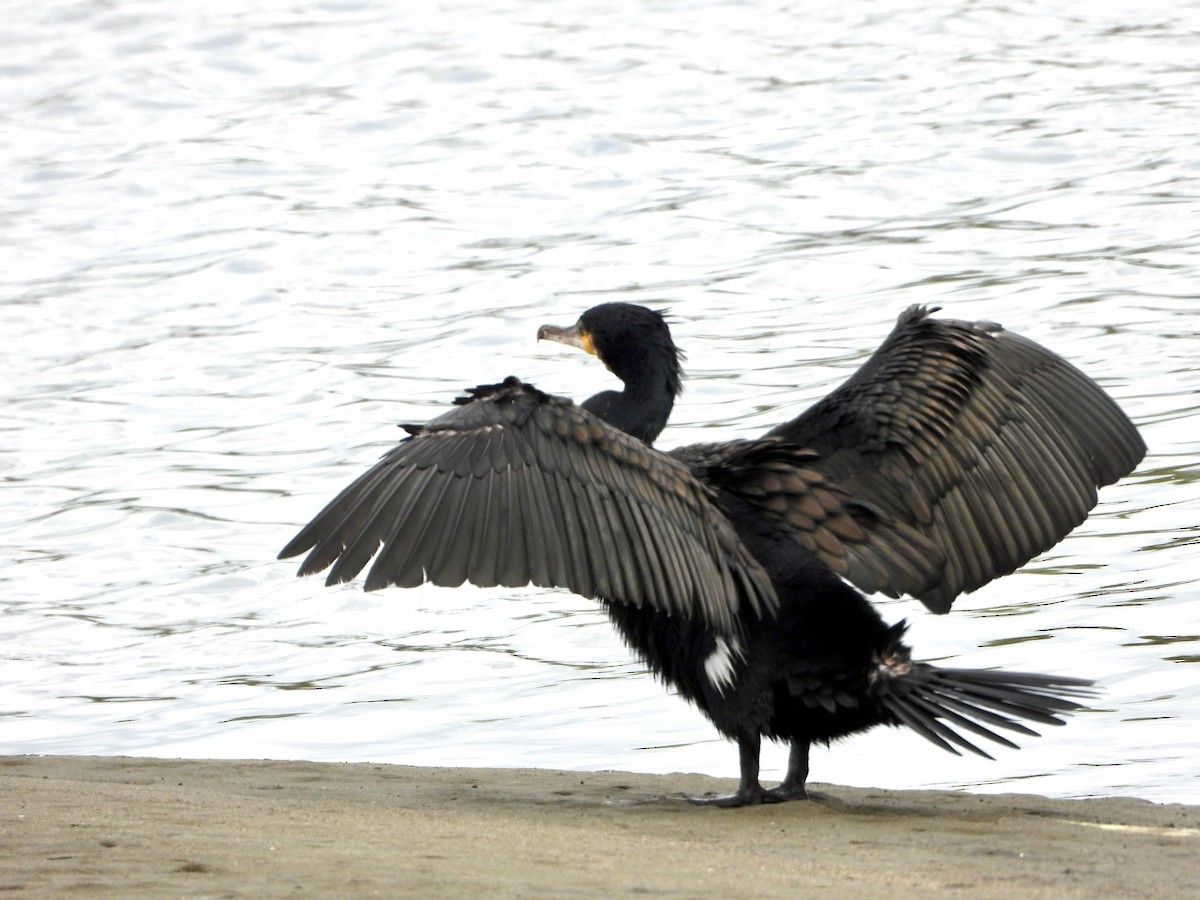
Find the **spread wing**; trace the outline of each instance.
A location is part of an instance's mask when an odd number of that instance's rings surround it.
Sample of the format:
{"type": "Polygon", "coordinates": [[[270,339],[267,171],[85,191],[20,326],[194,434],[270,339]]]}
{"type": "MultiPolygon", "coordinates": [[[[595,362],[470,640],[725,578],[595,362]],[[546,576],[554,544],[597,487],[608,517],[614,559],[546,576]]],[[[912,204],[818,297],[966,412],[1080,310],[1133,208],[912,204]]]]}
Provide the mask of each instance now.
{"type": "Polygon", "coordinates": [[[409,426],[410,435],[332,500],[280,553],[281,559],[310,551],[299,572],[306,576],[332,565],[327,584],[352,580],[374,556],[365,584],[367,591],[390,585],[414,586],[426,581],[441,585],[558,586],[582,594],[707,620],[717,631],[729,631],[741,603],[747,602],[762,616],[778,604],[769,578],[744,547],[701,483],[684,466],[572,404],[509,377],[503,384],[477,387],[452,410],[423,426],[409,426]]]}
{"type": "Polygon", "coordinates": [[[920,596],[938,583],[946,555],[927,536],[867,501],[856,498],[824,476],[817,467],[821,460],[818,454],[771,436],[755,440],[691,445],[670,451],[705,482],[743,500],[753,508],[739,518],[764,520],[790,536],[834,571],[865,591],[920,596]]]}
{"type": "Polygon", "coordinates": [[[914,592],[909,577],[886,578],[879,590],[911,593],[936,612],[947,612],[954,598],[1013,570],[1056,543],[1083,520],[1097,501],[1097,489],[1129,473],[1144,456],[1146,447],[1132,423],[1100,387],[1071,364],[1036,343],[993,324],[933,319],[925,307],[909,307],[888,339],[848,381],[797,418],[770,431],[769,436],[814,452],[808,466],[845,494],[879,512],[865,543],[879,543],[881,552],[911,543],[910,529],[920,533],[940,552],[929,559],[929,584],[914,592]]]}

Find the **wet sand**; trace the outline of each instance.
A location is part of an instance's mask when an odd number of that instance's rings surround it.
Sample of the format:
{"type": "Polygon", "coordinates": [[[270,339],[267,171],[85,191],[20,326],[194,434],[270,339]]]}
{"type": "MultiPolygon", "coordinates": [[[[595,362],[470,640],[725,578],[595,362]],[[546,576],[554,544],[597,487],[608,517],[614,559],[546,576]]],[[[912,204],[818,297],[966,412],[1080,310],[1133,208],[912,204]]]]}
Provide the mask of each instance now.
{"type": "Polygon", "coordinates": [[[691,805],[681,795],[732,791],[733,783],[700,776],[495,769],[447,769],[363,764],[80,757],[1,757],[0,891],[6,897],[429,897],[608,897],[641,894],[663,897],[793,897],[817,894],[845,899],[936,894],[963,897],[1192,897],[1200,883],[1200,807],[1155,804],[1135,799],[1053,800],[1034,796],[885,791],[816,785],[820,801],[731,810],[691,805]]]}

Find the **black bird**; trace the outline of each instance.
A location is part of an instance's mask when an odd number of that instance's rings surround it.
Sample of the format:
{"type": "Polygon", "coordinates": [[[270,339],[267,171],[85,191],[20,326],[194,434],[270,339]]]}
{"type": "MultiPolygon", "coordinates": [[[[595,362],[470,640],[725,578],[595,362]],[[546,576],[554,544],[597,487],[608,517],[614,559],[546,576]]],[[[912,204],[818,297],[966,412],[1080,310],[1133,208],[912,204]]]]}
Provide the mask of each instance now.
{"type": "Polygon", "coordinates": [[[885,343],[848,381],[801,415],[756,439],[687,446],[665,453],[652,448],[681,389],[681,358],[662,314],[625,302],[589,308],[572,328],[542,326],[537,337],[573,345],[597,356],[625,385],[576,405],[513,378],[472,389],[451,410],[424,425],[406,425],[409,436],[337,496],[282,550],[281,559],[307,551],[302,576],[333,566],[326,584],[348,581],[375,557],[364,587],[439,585],[559,586],[600,600],[623,638],[657,675],[698,706],[722,734],[738,742],[741,778],[735,795],[703,801],[729,806],[805,798],[809,747],[879,725],[907,725],[943,749],[987,755],[966,734],[1016,747],[996,729],[1036,735],[1023,721],[1054,725],[1091,693],[1088,680],[1048,675],[939,667],[911,660],[903,622],[888,626],[859,590],[917,597],[936,613],[948,612],[953,599],[1015,569],[1080,525],[1097,501],[1096,489],[1130,473],[1146,452],[1135,427],[1100,387],[1062,358],[994,323],[934,319],[925,307],[908,308],[885,343]],[[782,784],[767,791],[758,780],[762,737],[790,742],[789,768],[782,784]]]}

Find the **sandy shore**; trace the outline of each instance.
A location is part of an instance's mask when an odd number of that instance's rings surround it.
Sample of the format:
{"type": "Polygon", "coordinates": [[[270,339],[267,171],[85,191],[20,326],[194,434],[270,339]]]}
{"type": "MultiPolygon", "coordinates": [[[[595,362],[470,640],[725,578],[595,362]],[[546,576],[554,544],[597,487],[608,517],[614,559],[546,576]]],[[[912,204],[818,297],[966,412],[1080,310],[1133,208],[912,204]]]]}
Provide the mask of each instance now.
{"type": "Polygon", "coordinates": [[[822,800],[733,811],[682,803],[681,792],[730,791],[733,784],[695,775],[658,776],[530,770],[437,769],[364,764],[75,757],[0,757],[3,798],[0,831],[0,891],[6,897],[276,897],[280,896],[605,897],[644,894],[665,897],[795,897],[880,898],[936,893],[962,897],[1191,897],[1200,883],[1200,808],[1127,799],[1059,801],[1034,796],[901,792],[821,786],[822,800]]]}

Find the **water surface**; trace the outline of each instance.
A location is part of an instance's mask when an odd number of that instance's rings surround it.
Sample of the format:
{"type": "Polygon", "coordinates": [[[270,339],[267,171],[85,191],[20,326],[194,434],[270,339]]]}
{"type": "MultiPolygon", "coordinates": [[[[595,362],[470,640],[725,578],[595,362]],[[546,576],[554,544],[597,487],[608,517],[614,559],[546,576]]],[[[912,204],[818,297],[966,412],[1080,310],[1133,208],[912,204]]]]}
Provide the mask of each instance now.
{"type": "MultiPolygon", "coordinates": [[[[821,396],[861,363],[909,303],[939,304],[953,317],[997,319],[1067,355],[1106,386],[1142,427],[1152,454],[1069,539],[1018,573],[959,601],[952,616],[933,618],[912,601],[883,601],[887,618],[910,617],[918,655],[954,664],[1058,671],[1102,680],[1099,708],[996,762],[955,759],[904,733],[878,731],[814,755],[814,780],[897,787],[951,787],[1199,801],[1200,597],[1197,580],[1200,215],[1198,12],[1184,4],[862,2],[853,4],[671,3],[391,3],[123,4],[53,1],[14,9],[0,41],[0,329],[0,559],[0,752],[265,757],[736,773],[736,755],[699,715],[644,675],[591,602],[557,591],[324,588],[273,557],[298,526],[399,436],[394,423],[430,418],[463,387],[517,374],[555,392],[579,397],[611,385],[596,361],[534,340],[535,328],[614,298],[671,309],[691,377],[662,445],[757,434],[821,396]]],[[[780,774],[782,750],[767,752],[767,777],[780,774]]]]}

